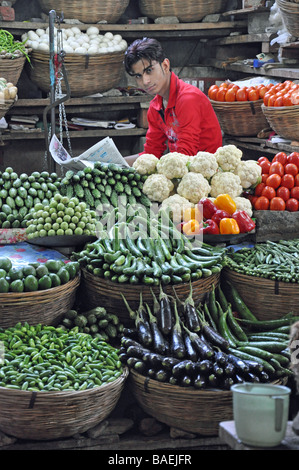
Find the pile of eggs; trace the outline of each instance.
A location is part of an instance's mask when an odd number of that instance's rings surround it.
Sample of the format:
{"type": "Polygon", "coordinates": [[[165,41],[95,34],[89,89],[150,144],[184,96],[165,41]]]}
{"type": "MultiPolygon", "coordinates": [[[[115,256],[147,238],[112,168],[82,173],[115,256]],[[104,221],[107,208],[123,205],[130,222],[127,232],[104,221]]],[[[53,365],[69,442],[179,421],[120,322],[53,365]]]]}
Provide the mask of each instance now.
{"type": "MultiPolygon", "coordinates": [[[[95,26],[91,26],[87,28],[86,32],[81,31],[79,27],[74,26],[72,27],[62,29],[60,40],[58,45],[57,36],[57,29],[54,27],[54,52],[60,52],[62,48],[66,54],[70,53],[81,54],[85,55],[104,54],[116,52],[124,52],[127,48],[127,43],[120,34],[114,34],[110,32],[106,32],[105,34],[100,34],[99,29],[95,26]]],[[[39,28],[36,31],[30,30],[22,35],[22,41],[26,41],[26,47],[30,47],[34,51],[49,52],[50,47],[49,40],[49,28],[45,29],[39,28]]]]}

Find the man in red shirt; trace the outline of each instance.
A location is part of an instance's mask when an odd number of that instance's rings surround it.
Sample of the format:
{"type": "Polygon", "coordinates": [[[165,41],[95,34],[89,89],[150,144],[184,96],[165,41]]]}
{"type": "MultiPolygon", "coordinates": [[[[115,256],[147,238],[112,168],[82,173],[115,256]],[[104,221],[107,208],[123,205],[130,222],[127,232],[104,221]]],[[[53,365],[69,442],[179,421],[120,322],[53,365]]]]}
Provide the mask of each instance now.
{"type": "MultiPolygon", "coordinates": [[[[166,150],[170,152],[177,152],[187,155],[194,155],[199,151],[214,153],[222,144],[222,136],[219,123],[209,99],[202,91],[178,78],[171,70],[169,59],[165,57],[161,44],[154,39],[148,38],[135,40],[127,49],[124,63],[126,72],[130,75],[135,77],[138,86],[154,97],[150,103],[147,115],[149,127],[146,136],[146,140],[143,153],[150,153],[160,158],[166,150]]],[[[140,154],[126,157],[127,162],[131,165],[140,154]]]]}

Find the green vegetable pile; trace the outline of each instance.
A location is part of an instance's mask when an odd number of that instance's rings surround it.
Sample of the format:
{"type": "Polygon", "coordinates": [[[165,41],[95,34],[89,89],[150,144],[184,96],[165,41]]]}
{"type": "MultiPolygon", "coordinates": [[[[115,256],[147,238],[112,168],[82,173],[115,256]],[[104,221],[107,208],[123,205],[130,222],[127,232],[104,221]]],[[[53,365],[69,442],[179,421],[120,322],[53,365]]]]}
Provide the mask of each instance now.
{"type": "Polygon", "coordinates": [[[40,172],[34,172],[29,175],[25,173],[17,174],[12,167],[7,167],[4,171],[0,173],[0,228],[26,228],[26,221],[25,217],[34,206],[39,203],[43,205],[49,204],[50,199],[59,192],[60,184],[60,179],[56,173],[50,173],[46,171],[40,172]]]}
{"type": "Polygon", "coordinates": [[[247,275],[285,282],[299,282],[299,239],[292,240],[268,241],[256,244],[252,247],[245,247],[235,252],[228,253],[226,259],[226,266],[235,271],[247,275]]]}
{"type": "Polygon", "coordinates": [[[172,225],[164,226],[164,219],[162,210],[156,219],[148,219],[145,208],[143,215],[139,209],[138,215],[133,214],[125,219],[121,217],[120,213],[116,214],[117,220],[113,227],[109,231],[102,231],[97,241],[86,245],[82,251],[72,253],[72,259],[78,261],[81,267],[96,276],[104,278],[113,282],[136,284],[157,285],[178,284],[184,282],[194,281],[221,271],[225,249],[208,245],[200,242],[196,245],[175,228],[170,218],[165,219],[172,225]]]}
{"type": "Polygon", "coordinates": [[[142,192],[143,183],[146,177],[142,176],[131,167],[122,167],[118,164],[95,162],[94,168],[86,167],[82,170],[75,172],[68,170],[61,182],[61,194],[70,197],[76,196],[80,201],[84,201],[92,209],[99,207],[105,213],[105,205],[109,206],[109,211],[111,206],[116,208],[119,204],[118,197],[122,196],[122,206],[127,204],[134,205],[137,203],[141,204],[148,208],[151,204],[149,200],[142,192]]]}
{"type": "Polygon", "coordinates": [[[19,292],[31,292],[48,289],[64,284],[75,278],[79,272],[79,264],[76,262],[68,262],[66,263],[62,260],[49,259],[45,263],[37,262],[32,262],[25,266],[14,266],[9,258],[3,257],[5,258],[0,258],[0,293],[19,292]]]}
{"type": "Polygon", "coordinates": [[[28,54],[28,49],[26,48],[26,44],[27,40],[21,42],[15,39],[13,35],[9,31],[1,29],[0,32],[0,49],[1,55],[7,58],[14,59],[23,56],[25,56],[28,62],[31,62],[28,54]]]}
{"type": "Polygon", "coordinates": [[[219,284],[207,296],[202,303],[195,305],[191,290],[185,301],[179,300],[174,289],[174,296],[167,295],[160,286],[159,298],[152,290],[153,298],[152,307],[143,302],[141,296],[138,311],[133,311],[124,296],[123,298],[134,324],[133,328],[125,328],[121,342],[120,359],[130,369],[154,380],[184,387],[192,387],[199,390],[215,387],[229,390],[233,384],[244,382],[270,382],[292,377],[293,373],[289,367],[290,355],[288,348],[288,337],[291,323],[299,319],[290,314],[280,319],[264,322],[258,321],[248,309],[235,289],[230,286],[229,295],[233,302],[233,306],[219,284]],[[233,314],[232,309],[238,307],[238,320],[233,314]]]}
{"type": "Polygon", "coordinates": [[[93,337],[99,338],[109,343],[116,342],[120,340],[124,327],[117,315],[108,313],[104,307],[99,306],[90,310],[81,312],[77,310],[73,309],[66,312],[59,325],[60,328],[69,330],[75,327],[81,332],[90,334],[93,337]]]}
{"type": "Polygon", "coordinates": [[[122,367],[118,354],[118,350],[101,340],[74,330],[68,332],[52,326],[44,326],[40,324],[31,327],[28,323],[19,324],[5,330],[0,329],[0,340],[3,344],[5,351],[5,357],[3,362],[0,366],[0,386],[11,389],[37,391],[86,390],[112,382],[122,374],[122,367]]]}
{"type": "Polygon", "coordinates": [[[50,199],[48,204],[37,203],[27,215],[26,218],[27,227],[26,232],[29,240],[38,237],[54,236],[59,235],[91,235],[95,236],[96,225],[95,212],[88,209],[85,202],[80,202],[76,197],[69,198],[58,193],[50,199]]]}

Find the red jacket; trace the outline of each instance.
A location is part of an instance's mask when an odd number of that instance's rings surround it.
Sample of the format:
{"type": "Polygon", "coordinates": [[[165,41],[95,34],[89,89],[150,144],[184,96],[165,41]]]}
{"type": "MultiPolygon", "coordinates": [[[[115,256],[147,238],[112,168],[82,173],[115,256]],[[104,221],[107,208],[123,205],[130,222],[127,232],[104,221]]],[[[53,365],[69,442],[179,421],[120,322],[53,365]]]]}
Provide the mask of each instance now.
{"type": "Polygon", "coordinates": [[[204,93],[194,86],[186,83],[180,79],[172,72],[171,75],[169,101],[165,111],[163,114],[163,101],[161,96],[157,95],[153,98],[148,109],[147,116],[149,127],[147,131],[145,144],[143,153],[150,153],[156,155],[159,159],[168,147],[168,152],[177,152],[191,156],[197,154],[198,151],[204,151],[214,153],[218,148],[222,146],[222,136],[220,126],[218,120],[211,104],[208,98],[204,93]]]}

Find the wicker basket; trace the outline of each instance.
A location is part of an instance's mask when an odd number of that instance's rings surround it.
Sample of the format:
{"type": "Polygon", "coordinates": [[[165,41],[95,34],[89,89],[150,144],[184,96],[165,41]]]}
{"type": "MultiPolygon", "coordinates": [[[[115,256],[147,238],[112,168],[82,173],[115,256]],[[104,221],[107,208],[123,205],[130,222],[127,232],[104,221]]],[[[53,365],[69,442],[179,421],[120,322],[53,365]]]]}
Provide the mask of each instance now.
{"type": "Polygon", "coordinates": [[[241,274],[225,267],[222,273],[223,278],[231,282],[235,287],[243,300],[258,320],[270,320],[280,318],[291,311],[298,314],[299,288],[299,283],[289,283],[272,280],[264,278],[241,274]]]}
{"type": "MultiPolygon", "coordinates": [[[[153,300],[151,291],[149,287],[143,284],[137,285],[125,284],[121,284],[109,281],[91,274],[83,268],[82,272],[83,274],[80,289],[84,303],[89,308],[93,308],[100,305],[106,308],[109,313],[116,313],[124,324],[130,323],[129,315],[121,295],[124,295],[132,309],[137,309],[140,301],[140,292],[142,292],[143,301],[152,306],[153,300]]],[[[206,278],[203,278],[192,283],[192,292],[195,302],[198,302],[204,298],[205,294],[211,290],[213,286],[218,284],[220,276],[219,274],[214,274],[206,278]]],[[[183,300],[188,296],[190,287],[188,282],[174,285],[178,297],[183,300]]],[[[173,295],[173,287],[170,284],[162,289],[168,294],[173,295]]],[[[156,295],[159,295],[159,286],[151,286],[156,295]]]]}
{"type": "MultiPolygon", "coordinates": [[[[65,67],[72,97],[79,97],[97,93],[102,93],[117,86],[121,78],[123,70],[123,63],[124,53],[115,52],[110,54],[85,55],[77,54],[67,54],[64,60],[65,67]]],[[[29,71],[30,77],[35,84],[43,91],[49,92],[50,86],[49,59],[49,54],[37,51],[33,51],[31,57],[32,66],[29,71]]],[[[64,81],[62,81],[62,88],[65,93],[64,81]]]]}
{"type": "Polygon", "coordinates": [[[139,7],[142,14],[152,19],[155,19],[159,17],[172,16],[177,17],[180,22],[194,22],[199,21],[207,15],[224,11],[226,4],[226,0],[191,0],[182,2],[181,0],[139,0],[139,7]]]}
{"type": "Polygon", "coordinates": [[[15,104],[16,100],[5,100],[4,102],[0,102],[0,119],[5,116],[9,109],[15,104]]]}
{"type": "Polygon", "coordinates": [[[233,136],[255,136],[263,129],[269,127],[267,120],[262,111],[262,100],[252,101],[223,102],[211,100],[210,101],[216,114],[221,127],[224,133],[233,136]]]}
{"type": "Polygon", "coordinates": [[[77,277],[63,285],[49,289],[32,292],[14,293],[11,292],[0,294],[0,328],[8,328],[13,326],[19,322],[27,322],[33,325],[40,323],[47,325],[57,325],[64,314],[73,306],[75,299],[77,289],[80,283],[80,276],[77,277]]]}
{"type": "Polygon", "coordinates": [[[12,84],[17,85],[17,83],[23,70],[26,59],[24,55],[23,57],[19,57],[15,59],[1,58],[0,59],[0,76],[4,78],[9,82],[14,83],[12,84]]]}
{"type": "Polygon", "coordinates": [[[47,14],[53,9],[59,12],[63,11],[64,18],[69,19],[77,19],[84,23],[94,24],[104,20],[108,23],[113,23],[117,22],[129,4],[129,0],[108,0],[104,1],[94,0],[38,0],[38,1],[43,12],[47,14]]]}
{"type": "Polygon", "coordinates": [[[276,0],[276,3],[281,13],[282,18],[285,26],[288,32],[295,37],[299,37],[299,4],[292,2],[284,0],[276,0]]]}
{"type": "Polygon", "coordinates": [[[105,419],[114,409],[120,397],[128,372],[126,367],[122,375],[112,382],[88,390],[76,391],[46,392],[47,391],[36,392],[16,390],[0,387],[0,430],[6,434],[22,439],[43,440],[48,440],[69,437],[87,431],[105,419]]]}
{"type": "Polygon", "coordinates": [[[196,433],[208,436],[218,435],[220,421],[233,420],[232,397],[232,392],[213,389],[201,390],[196,390],[192,387],[186,388],[156,381],[143,376],[139,374],[135,371],[131,369],[128,380],[129,386],[138,403],[145,412],[159,421],[172,427],[176,427],[185,431],[196,433]]]}
{"type": "Polygon", "coordinates": [[[294,140],[299,140],[299,105],[278,107],[268,106],[262,105],[262,110],[268,122],[270,127],[279,135],[287,139],[294,140]]]}

